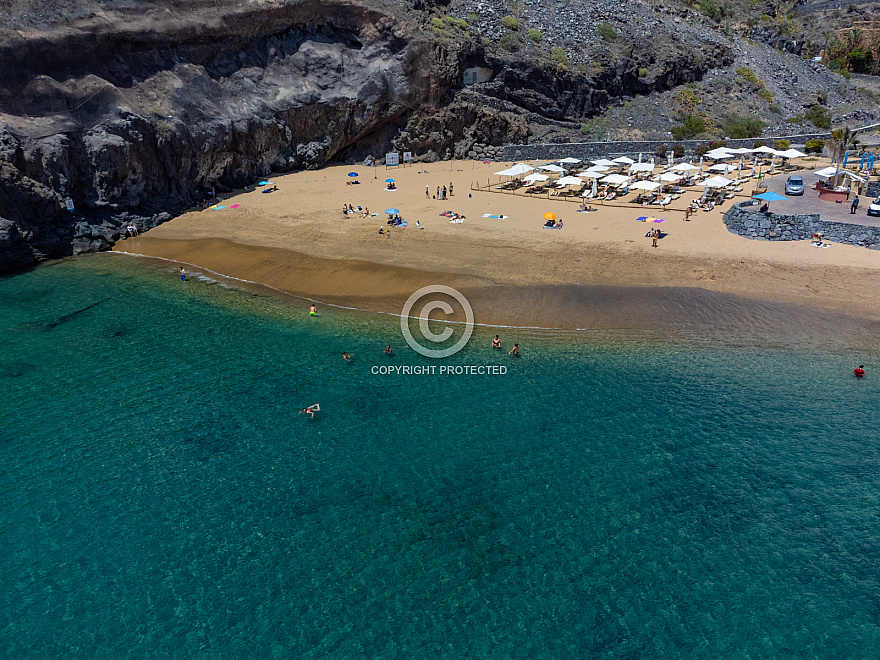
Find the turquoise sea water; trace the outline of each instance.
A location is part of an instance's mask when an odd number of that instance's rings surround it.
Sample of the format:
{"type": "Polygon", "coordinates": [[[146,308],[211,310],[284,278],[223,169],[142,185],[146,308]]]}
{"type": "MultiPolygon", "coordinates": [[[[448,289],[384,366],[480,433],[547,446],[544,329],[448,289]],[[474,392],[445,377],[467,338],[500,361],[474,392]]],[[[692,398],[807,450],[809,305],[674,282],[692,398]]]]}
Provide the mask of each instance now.
{"type": "Polygon", "coordinates": [[[504,376],[377,376],[371,366],[433,364],[405,348],[393,318],[325,309],[317,320],[305,316],[305,304],[223,287],[197,278],[181,284],[171,268],[111,254],[54,263],[0,284],[0,658],[877,658],[880,647],[880,368],[856,382],[847,355],[673,344],[653,339],[502,331],[506,346],[520,340],[524,354],[518,361],[487,349],[488,329],[447,364],[503,364],[504,376]],[[296,412],[316,401],[323,411],[312,421],[296,412]],[[380,351],[389,341],[397,351],[389,360],[380,351]]]}

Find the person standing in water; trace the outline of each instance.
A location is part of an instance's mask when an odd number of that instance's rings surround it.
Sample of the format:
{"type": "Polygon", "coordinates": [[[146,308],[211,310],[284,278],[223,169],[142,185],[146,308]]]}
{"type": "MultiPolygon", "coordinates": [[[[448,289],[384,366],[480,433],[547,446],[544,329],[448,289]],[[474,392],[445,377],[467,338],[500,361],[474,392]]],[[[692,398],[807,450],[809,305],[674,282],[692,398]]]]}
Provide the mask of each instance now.
{"type": "Polygon", "coordinates": [[[186,275],[185,270],[183,266],[179,266],[180,280],[182,281],[186,281],[186,275]]]}
{"type": "Polygon", "coordinates": [[[391,356],[392,354],[392,350],[390,345],[391,344],[387,345],[383,352],[384,352],[385,355],[391,356]]]}
{"type": "Polygon", "coordinates": [[[309,312],[310,316],[317,316],[317,309],[313,302],[309,309],[309,312]]]}
{"type": "Polygon", "coordinates": [[[519,355],[519,348],[517,343],[515,343],[513,348],[510,350],[508,354],[511,355],[518,357],[519,355]]]}
{"type": "Polygon", "coordinates": [[[864,377],[865,373],[864,369],[864,365],[860,365],[854,370],[854,374],[856,378],[860,378],[864,377]]]}
{"type": "Polygon", "coordinates": [[[492,348],[495,349],[499,349],[501,348],[501,344],[500,340],[499,335],[495,335],[494,339],[492,341],[492,348]]]}

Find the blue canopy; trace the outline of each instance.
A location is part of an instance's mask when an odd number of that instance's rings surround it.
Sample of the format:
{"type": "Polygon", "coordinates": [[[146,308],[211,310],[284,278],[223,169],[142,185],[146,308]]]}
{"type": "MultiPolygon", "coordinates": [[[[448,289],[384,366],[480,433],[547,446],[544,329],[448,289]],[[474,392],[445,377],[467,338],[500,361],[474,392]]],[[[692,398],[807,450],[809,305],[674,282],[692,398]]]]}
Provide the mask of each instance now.
{"type": "Polygon", "coordinates": [[[358,175],[358,173],[356,172],[349,172],[348,175],[348,177],[357,177],[358,175]]]}
{"type": "Polygon", "coordinates": [[[386,179],[385,181],[386,183],[390,183],[395,182],[394,179],[386,179]]]}
{"type": "Polygon", "coordinates": [[[274,182],[272,182],[267,180],[265,180],[258,182],[257,186],[262,186],[267,185],[274,182]]]}
{"type": "Polygon", "coordinates": [[[843,167],[847,167],[846,166],[850,153],[848,151],[846,152],[845,153],[843,163],[843,167]]]}
{"type": "Polygon", "coordinates": [[[398,209],[394,208],[390,208],[385,210],[385,213],[390,214],[399,214],[400,212],[398,209]]]}
{"type": "Polygon", "coordinates": [[[780,201],[787,200],[787,198],[774,192],[767,192],[763,193],[753,196],[753,198],[762,200],[767,201],[780,201]]]}

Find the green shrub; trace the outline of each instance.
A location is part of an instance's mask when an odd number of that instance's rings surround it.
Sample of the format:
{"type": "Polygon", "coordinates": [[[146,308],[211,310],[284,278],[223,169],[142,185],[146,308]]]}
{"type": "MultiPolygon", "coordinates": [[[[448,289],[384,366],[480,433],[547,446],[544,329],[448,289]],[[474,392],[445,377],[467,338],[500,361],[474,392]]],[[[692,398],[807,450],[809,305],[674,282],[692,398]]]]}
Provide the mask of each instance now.
{"type": "Polygon", "coordinates": [[[681,145],[674,145],[673,148],[673,153],[674,157],[679,158],[683,157],[685,153],[685,148],[681,145]]]}
{"type": "Polygon", "coordinates": [[[761,81],[756,75],[753,70],[747,67],[740,67],[736,69],[736,74],[745,80],[761,87],[763,87],[763,83],[761,81]]]}
{"type": "Polygon", "coordinates": [[[699,97],[692,89],[684,89],[677,93],[674,98],[688,113],[703,101],[699,97]]]}
{"type": "Polygon", "coordinates": [[[768,89],[763,88],[758,91],[758,96],[769,103],[772,103],[773,99],[772,93],[768,89]]]}
{"type": "Polygon", "coordinates": [[[442,29],[446,26],[444,22],[441,18],[437,17],[433,17],[431,20],[431,23],[434,28],[442,29]]]}
{"type": "Polygon", "coordinates": [[[510,51],[515,51],[518,47],[518,41],[516,37],[513,33],[508,32],[503,35],[499,41],[500,46],[505,50],[510,51]]]}
{"type": "Polygon", "coordinates": [[[823,106],[819,105],[809,107],[805,114],[805,119],[814,124],[817,128],[828,129],[831,127],[831,112],[823,106]]]}
{"type": "Polygon", "coordinates": [[[768,110],[772,113],[781,115],[783,111],[781,107],[776,103],[772,103],[768,106],[768,110]]]}
{"type": "Polygon", "coordinates": [[[800,123],[804,122],[804,116],[801,114],[785,119],[785,122],[793,124],[800,123]]]}
{"type": "Polygon", "coordinates": [[[761,140],[757,140],[753,142],[752,149],[756,149],[762,146],[767,146],[767,145],[766,141],[761,140]]]}
{"type": "Polygon", "coordinates": [[[648,69],[644,67],[640,67],[642,68],[639,68],[638,73],[639,78],[646,78],[648,74],[648,69]]]}
{"type": "Polygon", "coordinates": [[[825,142],[820,139],[813,139],[807,141],[805,147],[805,151],[809,153],[819,153],[823,150],[825,142]]]}
{"type": "Polygon", "coordinates": [[[456,22],[456,26],[460,29],[465,31],[468,27],[468,22],[463,18],[459,18],[456,22]]]}
{"type": "Polygon", "coordinates": [[[564,69],[568,66],[569,62],[566,52],[560,47],[554,47],[551,52],[551,58],[557,65],[559,67],[564,69]]]}
{"type": "Polygon", "coordinates": [[[787,150],[790,146],[790,141],[785,139],[779,139],[774,142],[773,148],[782,151],[787,150]]]}
{"type": "Polygon", "coordinates": [[[765,126],[763,122],[753,117],[743,117],[735,114],[731,114],[722,125],[722,130],[725,135],[734,139],[740,139],[760,136],[765,126]]]}
{"type": "Polygon", "coordinates": [[[540,30],[533,28],[528,30],[528,38],[535,43],[539,43],[543,41],[543,35],[540,30]]]}
{"type": "Polygon", "coordinates": [[[719,6],[714,3],[713,0],[701,0],[698,7],[711,19],[718,22],[730,15],[730,11],[728,7],[724,6],[719,6]]]}
{"type": "Polygon", "coordinates": [[[504,27],[510,30],[514,31],[519,30],[519,25],[517,19],[512,16],[508,15],[503,17],[501,22],[504,27]]]}
{"type": "Polygon", "coordinates": [[[690,139],[706,130],[706,125],[705,121],[701,116],[693,114],[687,114],[681,120],[680,125],[674,126],[670,129],[675,140],[690,139]]]}
{"type": "Polygon", "coordinates": [[[710,150],[718,148],[727,147],[727,140],[714,140],[709,143],[710,150]]]}
{"type": "Polygon", "coordinates": [[[710,145],[698,145],[695,150],[696,157],[701,157],[705,155],[710,149],[710,145]]]}
{"type": "Polygon", "coordinates": [[[665,158],[668,151],[668,147],[664,144],[660,144],[655,149],[655,155],[661,158],[665,158]]]}
{"type": "Polygon", "coordinates": [[[608,22],[603,22],[598,25],[597,29],[597,33],[599,37],[608,41],[612,41],[616,40],[617,34],[613,28],[608,22]]]}

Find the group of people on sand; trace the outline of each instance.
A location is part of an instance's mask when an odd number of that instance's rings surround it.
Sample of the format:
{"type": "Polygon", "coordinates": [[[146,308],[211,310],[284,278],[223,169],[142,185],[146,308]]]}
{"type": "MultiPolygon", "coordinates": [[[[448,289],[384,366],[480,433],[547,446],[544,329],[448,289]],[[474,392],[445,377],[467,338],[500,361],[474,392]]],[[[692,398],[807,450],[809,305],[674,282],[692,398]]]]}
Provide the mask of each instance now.
{"type": "Polygon", "coordinates": [[[544,228],[552,228],[561,229],[565,226],[561,217],[554,220],[548,219],[544,224],[544,228]]]}
{"type": "Polygon", "coordinates": [[[343,204],[343,208],[342,212],[346,218],[350,215],[356,215],[363,218],[369,217],[370,213],[369,209],[366,207],[361,207],[360,205],[355,208],[350,204],[343,204]]]}
{"type": "MultiPolygon", "coordinates": [[[[448,190],[446,186],[438,186],[434,195],[433,199],[438,200],[445,200],[449,197],[453,196],[453,184],[451,181],[448,187],[448,190]]],[[[431,195],[429,186],[426,186],[426,199],[430,199],[431,195]]]]}

